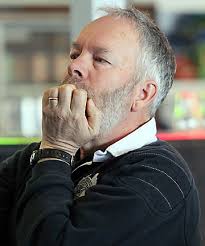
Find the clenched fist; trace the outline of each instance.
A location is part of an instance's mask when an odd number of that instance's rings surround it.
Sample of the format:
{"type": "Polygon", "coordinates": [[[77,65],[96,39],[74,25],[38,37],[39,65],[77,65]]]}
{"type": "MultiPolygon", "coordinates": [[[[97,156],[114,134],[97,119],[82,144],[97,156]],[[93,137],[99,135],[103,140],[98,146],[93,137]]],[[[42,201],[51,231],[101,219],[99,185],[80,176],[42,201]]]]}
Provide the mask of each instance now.
{"type": "Polygon", "coordinates": [[[100,123],[101,113],[94,103],[92,99],[88,99],[86,91],[82,89],[78,89],[73,85],[69,84],[65,84],[58,87],[51,88],[44,93],[42,104],[42,140],[40,148],[56,148],[61,149],[68,152],[69,154],[74,155],[79,148],[93,139],[99,134],[100,123]]]}

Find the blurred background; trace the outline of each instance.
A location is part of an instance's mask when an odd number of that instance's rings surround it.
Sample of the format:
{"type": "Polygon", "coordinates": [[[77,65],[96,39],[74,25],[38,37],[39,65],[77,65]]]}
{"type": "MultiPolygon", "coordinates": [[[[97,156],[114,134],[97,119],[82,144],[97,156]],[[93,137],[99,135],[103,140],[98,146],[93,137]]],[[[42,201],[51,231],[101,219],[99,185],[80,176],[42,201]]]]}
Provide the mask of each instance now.
{"type": "Polygon", "coordinates": [[[169,95],[157,113],[158,136],[162,139],[168,141],[176,147],[187,161],[194,174],[199,189],[202,209],[201,228],[204,238],[205,236],[205,163],[204,159],[205,143],[205,0],[135,0],[131,1],[127,0],[54,0],[0,0],[0,119],[0,160],[4,159],[16,150],[33,141],[39,141],[41,134],[41,98],[44,90],[59,83],[64,77],[68,60],[70,42],[84,25],[102,14],[96,9],[106,5],[123,7],[133,3],[140,10],[148,12],[158,25],[166,34],[175,52],[177,61],[177,70],[174,85],[169,95]]]}

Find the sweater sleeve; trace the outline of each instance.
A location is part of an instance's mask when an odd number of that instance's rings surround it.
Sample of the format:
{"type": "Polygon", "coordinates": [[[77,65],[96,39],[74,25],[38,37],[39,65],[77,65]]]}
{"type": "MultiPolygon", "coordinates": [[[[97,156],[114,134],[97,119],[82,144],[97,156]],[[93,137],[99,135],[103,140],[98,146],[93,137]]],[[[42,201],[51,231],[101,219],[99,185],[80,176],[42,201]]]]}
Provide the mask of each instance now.
{"type": "Polygon", "coordinates": [[[27,146],[23,149],[18,151],[8,158],[0,163],[0,230],[1,234],[0,239],[0,245],[5,246],[9,245],[10,233],[11,228],[9,228],[10,224],[9,223],[11,215],[11,210],[15,205],[15,201],[16,191],[18,183],[18,179],[22,181],[22,177],[24,173],[29,166],[29,159],[31,154],[33,150],[39,147],[39,143],[34,143],[27,146]]]}
{"type": "Polygon", "coordinates": [[[53,246],[80,246],[78,245],[91,246],[96,245],[100,246],[113,245],[136,245],[136,237],[145,236],[146,232],[142,226],[144,222],[154,216],[150,211],[143,199],[130,189],[113,179],[108,179],[98,183],[87,190],[85,196],[74,200],[73,197],[73,184],[71,178],[71,171],[70,166],[58,161],[50,160],[37,164],[32,171],[32,177],[28,180],[25,191],[18,203],[17,240],[19,246],[42,246],[46,245],[53,246]],[[140,211],[136,217],[136,209],[140,211]]]}
{"type": "Polygon", "coordinates": [[[12,204],[12,200],[14,192],[15,186],[15,168],[13,164],[14,160],[18,157],[16,155],[12,157],[7,159],[0,163],[0,229],[1,233],[0,240],[0,245],[8,245],[7,241],[8,239],[8,221],[10,213],[9,214],[12,204]]]}

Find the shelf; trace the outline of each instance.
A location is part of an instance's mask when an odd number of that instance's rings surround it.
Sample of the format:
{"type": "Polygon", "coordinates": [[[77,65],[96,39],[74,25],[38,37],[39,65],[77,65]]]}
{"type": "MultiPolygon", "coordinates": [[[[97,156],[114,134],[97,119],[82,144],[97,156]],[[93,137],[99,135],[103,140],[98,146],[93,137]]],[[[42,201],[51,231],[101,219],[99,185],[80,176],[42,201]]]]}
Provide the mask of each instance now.
{"type": "Polygon", "coordinates": [[[22,7],[21,6],[25,7],[26,6],[56,6],[61,5],[68,6],[70,1],[66,0],[34,0],[9,0],[11,1],[5,0],[1,0],[0,2],[0,6],[7,6],[9,7],[18,6],[22,7]]]}
{"type": "Polygon", "coordinates": [[[7,92],[6,97],[14,97],[12,98],[21,97],[34,97],[32,98],[38,97],[42,97],[44,91],[52,87],[57,86],[57,83],[51,82],[53,83],[43,83],[39,84],[30,82],[26,83],[25,83],[17,84],[19,83],[14,84],[14,83],[7,86],[7,92]]]}

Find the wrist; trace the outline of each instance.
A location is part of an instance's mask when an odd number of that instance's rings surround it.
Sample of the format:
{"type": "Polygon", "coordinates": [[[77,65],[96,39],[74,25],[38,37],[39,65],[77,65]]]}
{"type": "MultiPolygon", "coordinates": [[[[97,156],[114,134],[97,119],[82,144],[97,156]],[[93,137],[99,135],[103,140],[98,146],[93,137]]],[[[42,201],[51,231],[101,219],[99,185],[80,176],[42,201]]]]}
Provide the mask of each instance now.
{"type": "Polygon", "coordinates": [[[40,163],[42,163],[46,161],[58,161],[68,164],[66,165],[70,165],[73,163],[68,163],[68,162],[62,159],[56,158],[44,158],[40,159],[38,162],[37,160],[38,165],[40,163]]]}
{"type": "Polygon", "coordinates": [[[36,163],[47,161],[45,160],[58,160],[67,163],[67,164],[72,165],[73,156],[66,152],[58,149],[48,148],[43,148],[45,149],[40,149],[33,151],[33,152],[30,158],[30,163],[33,167],[36,163]]]}
{"type": "Polygon", "coordinates": [[[65,146],[61,144],[53,144],[45,142],[42,141],[40,145],[39,149],[53,149],[63,151],[71,155],[72,156],[74,156],[76,153],[78,149],[77,147],[74,147],[70,145],[65,146]]]}

